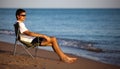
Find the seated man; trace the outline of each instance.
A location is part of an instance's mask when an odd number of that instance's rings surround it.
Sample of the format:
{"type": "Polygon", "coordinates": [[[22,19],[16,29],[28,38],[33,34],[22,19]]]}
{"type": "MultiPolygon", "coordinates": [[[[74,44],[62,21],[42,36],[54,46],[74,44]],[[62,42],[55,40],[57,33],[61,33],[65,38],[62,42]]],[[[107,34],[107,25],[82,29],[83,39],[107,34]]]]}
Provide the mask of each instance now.
{"type": "Polygon", "coordinates": [[[23,36],[21,36],[21,39],[25,41],[32,42],[30,43],[37,41],[36,38],[37,37],[39,37],[39,40],[40,46],[51,46],[53,49],[55,51],[62,61],[69,63],[71,63],[75,61],[76,60],[78,59],[76,58],[69,57],[63,53],[59,46],[56,38],[54,37],[50,37],[43,34],[36,33],[29,31],[26,27],[24,23],[26,16],[26,14],[25,10],[22,9],[18,9],[16,12],[16,16],[17,22],[19,25],[20,29],[20,33],[23,34],[23,36]],[[25,35],[30,36],[34,36],[31,38],[29,38],[25,36],[24,35],[25,35]]]}

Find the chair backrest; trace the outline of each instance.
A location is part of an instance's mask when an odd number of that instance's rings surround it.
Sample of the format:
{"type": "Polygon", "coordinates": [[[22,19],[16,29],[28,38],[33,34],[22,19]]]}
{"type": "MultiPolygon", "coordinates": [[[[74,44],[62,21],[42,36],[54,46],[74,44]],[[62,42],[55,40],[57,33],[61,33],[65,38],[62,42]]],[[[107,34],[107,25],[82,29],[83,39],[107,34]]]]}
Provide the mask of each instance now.
{"type": "Polygon", "coordinates": [[[18,22],[14,24],[14,29],[16,37],[16,40],[20,40],[20,31],[18,22]]]}

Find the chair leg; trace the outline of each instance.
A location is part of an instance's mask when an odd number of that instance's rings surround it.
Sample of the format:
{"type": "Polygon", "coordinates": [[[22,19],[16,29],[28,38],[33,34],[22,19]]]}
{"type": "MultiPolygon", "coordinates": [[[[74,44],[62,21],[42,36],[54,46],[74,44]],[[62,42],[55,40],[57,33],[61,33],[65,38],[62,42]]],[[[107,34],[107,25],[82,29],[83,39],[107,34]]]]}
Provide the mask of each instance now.
{"type": "Polygon", "coordinates": [[[34,59],[33,55],[23,46],[22,46],[29,55],[34,59]]]}
{"type": "Polygon", "coordinates": [[[13,54],[15,57],[16,49],[17,43],[18,41],[16,39],[14,46],[13,54]]]}
{"type": "Polygon", "coordinates": [[[38,48],[39,44],[39,37],[37,37],[38,41],[38,46],[35,47],[35,58],[37,55],[38,48]]]}
{"type": "MultiPolygon", "coordinates": [[[[16,40],[14,46],[13,53],[14,57],[16,53],[17,42],[19,41],[16,40]]],[[[26,46],[22,46],[29,55],[34,59],[33,55],[24,47],[26,46]]],[[[35,58],[37,54],[38,45],[35,50],[35,58]]]]}
{"type": "Polygon", "coordinates": [[[38,46],[35,48],[35,58],[37,56],[38,46]]]}

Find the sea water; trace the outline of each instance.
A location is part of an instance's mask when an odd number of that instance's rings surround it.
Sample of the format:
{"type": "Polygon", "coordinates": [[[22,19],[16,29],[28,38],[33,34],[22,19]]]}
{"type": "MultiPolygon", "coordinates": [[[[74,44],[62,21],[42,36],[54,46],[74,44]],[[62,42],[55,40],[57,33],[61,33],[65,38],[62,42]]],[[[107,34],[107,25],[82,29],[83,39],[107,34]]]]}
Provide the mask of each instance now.
{"type": "MultiPolygon", "coordinates": [[[[109,64],[120,65],[120,9],[31,9],[25,8],[27,15],[25,23],[26,27],[30,30],[35,32],[45,34],[49,36],[53,36],[57,37],[59,45],[65,53],[75,54],[74,55],[82,57],[109,64]],[[99,49],[101,50],[97,52],[90,49],[99,49]]],[[[15,39],[15,37],[13,25],[16,21],[15,15],[16,9],[9,9],[1,8],[0,11],[0,41],[4,41],[12,43],[14,43],[15,39]]],[[[40,47],[43,49],[52,50],[51,48],[47,47],[40,47]]]]}

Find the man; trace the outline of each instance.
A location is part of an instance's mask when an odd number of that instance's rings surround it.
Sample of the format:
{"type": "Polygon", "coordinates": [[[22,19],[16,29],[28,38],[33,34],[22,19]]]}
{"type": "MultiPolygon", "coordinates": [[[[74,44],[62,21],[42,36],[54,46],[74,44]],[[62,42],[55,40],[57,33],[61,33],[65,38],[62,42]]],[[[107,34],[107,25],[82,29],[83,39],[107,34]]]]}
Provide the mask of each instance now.
{"type": "Polygon", "coordinates": [[[51,46],[53,49],[55,51],[62,61],[69,63],[71,63],[75,61],[76,60],[78,59],[76,58],[69,57],[63,53],[58,44],[56,37],[50,37],[43,34],[41,34],[29,31],[26,27],[24,23],[24,22],[26,18],[26,11],[23,9],[17,9],[16,14],[17,23],[19,24],[20,29],[20,33],[28,36],[32,36],[32,38],[23,36],[21,36],[22,40],[24,40],[32,43],[33,42],[37,41],[35,37],[39,37],[39,40],[40,46],[51,46]]]}

